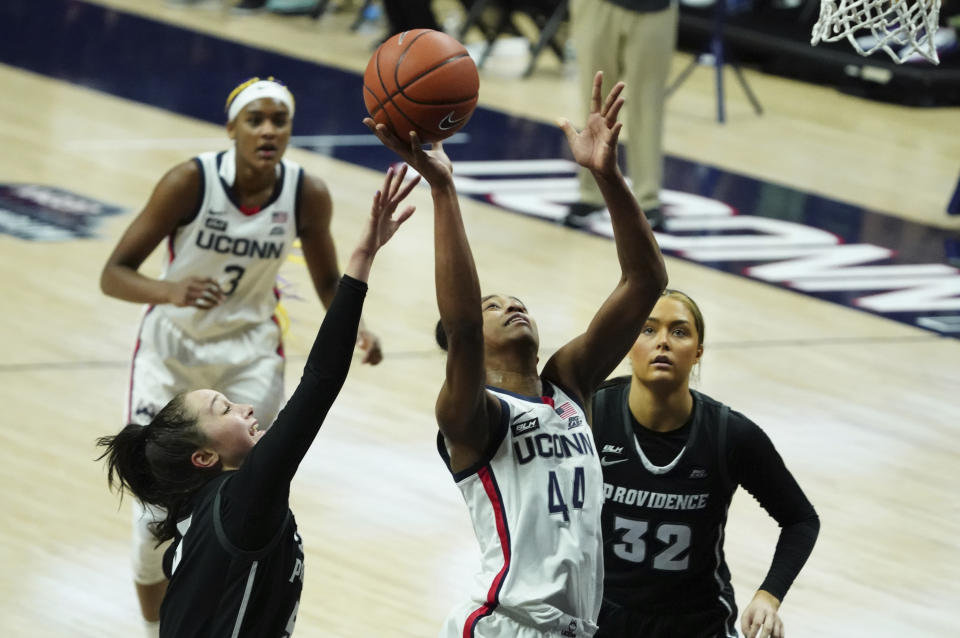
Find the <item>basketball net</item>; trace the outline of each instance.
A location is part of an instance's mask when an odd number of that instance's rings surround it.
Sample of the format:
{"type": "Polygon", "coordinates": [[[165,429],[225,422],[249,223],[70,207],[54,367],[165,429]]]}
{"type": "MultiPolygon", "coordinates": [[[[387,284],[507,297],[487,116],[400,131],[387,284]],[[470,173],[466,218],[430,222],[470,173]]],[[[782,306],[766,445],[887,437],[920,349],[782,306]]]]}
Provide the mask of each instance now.
{"type": "Polygon", "coordinates": [[[813,27],[811,45],[817,45],[820,41],[833,42],[846,38],[860,55],[867,56],[880,49],[884,50],[898,63],[902,63],[915,52],[934,64],[938,64],[939,60],[933,36],[937,31],[941,0],[821,0],[819,19],[813,27]]]}

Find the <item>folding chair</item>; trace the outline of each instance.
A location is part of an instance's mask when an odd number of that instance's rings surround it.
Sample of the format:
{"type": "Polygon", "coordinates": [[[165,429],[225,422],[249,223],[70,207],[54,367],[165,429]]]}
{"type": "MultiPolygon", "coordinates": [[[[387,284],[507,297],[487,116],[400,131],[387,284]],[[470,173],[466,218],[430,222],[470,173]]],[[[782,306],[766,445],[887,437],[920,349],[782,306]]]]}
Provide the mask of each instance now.
{"type": "Polygon", "coordinates": [[[469,30],[475,27],[481,30],[486,41],[486,45],[478,62],[478,67],[482,68],[492,51],[495,40],[502,34],[518,35],[522,34],[515,21],[515,15],[525,15],[533,21],[539,31],[539,38],[530,44],[531,59],[522,77],[528,77],[532,74],[538,57],[543,49],[548,46],[555,53],[559,60],[564,61],[564,42],[559,41],[558,31],[560,27],[569,16],[568,0],[462,0],[468,13],[460,31],[459,38],[462,42],[469,30]],[[488,10],[496,10],[497,16],[493,23],[484,19],[488,10]]]}

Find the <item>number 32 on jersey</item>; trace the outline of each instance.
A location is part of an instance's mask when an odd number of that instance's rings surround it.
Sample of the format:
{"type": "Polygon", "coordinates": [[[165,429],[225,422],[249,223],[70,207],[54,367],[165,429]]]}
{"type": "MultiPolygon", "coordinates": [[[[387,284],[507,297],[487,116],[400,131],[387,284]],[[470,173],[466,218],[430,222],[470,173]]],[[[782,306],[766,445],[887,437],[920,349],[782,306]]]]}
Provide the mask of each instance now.
{"type": "MultiPolygon", "coordinates": [[[[687,569],[689,562],[689,550],[691,542],[691,531],[689,526],[683,524],[667,523],[659,523],[651,535],[665,547],[653,556],[652,565],[653,569],[665,571],[681,571],[687,569]]],[[[616,515],[614,525],[616,534],[621,533],[620,542],[613,544],[613,551],[616,556],[624,560],[636,563],[643,563],[647,557],[647,545],[651,536],[648,521],[632,519],[616,515]]]]}

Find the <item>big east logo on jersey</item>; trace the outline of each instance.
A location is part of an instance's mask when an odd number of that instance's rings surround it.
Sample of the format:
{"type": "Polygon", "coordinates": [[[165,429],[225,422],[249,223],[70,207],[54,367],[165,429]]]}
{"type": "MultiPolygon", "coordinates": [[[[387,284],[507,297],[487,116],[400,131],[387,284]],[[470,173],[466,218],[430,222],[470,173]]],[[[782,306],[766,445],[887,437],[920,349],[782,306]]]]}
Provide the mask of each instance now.
{"type": "Polygon", "coordinates": [[[122,213],[123,208],[57,188],[32,184],[0,184],[0,232],[22,239],[36,241],[59,241],[70,239],[93,237],[95,229],[103,217],[122,213]]]}

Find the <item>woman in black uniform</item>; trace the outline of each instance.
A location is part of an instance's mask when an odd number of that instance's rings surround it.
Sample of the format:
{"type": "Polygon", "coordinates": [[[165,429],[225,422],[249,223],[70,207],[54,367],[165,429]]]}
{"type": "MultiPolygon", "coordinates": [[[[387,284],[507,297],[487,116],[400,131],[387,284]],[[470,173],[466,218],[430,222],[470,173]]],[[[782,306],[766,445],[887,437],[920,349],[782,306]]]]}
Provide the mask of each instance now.
{"type": "Polygon", "coordinates": [[[289,504],[289,486],[346,377],[354,348],[369,272],[375,255],[413,211],[411,206],[394,217],[393,212],[419,179],[403,184],[405,166],[399,173],[388,171],[383,189],[375,195],[370,219],[349,261],[308,357],[301,382],[268,432],[262,431],[251,406],[236,404],[218,392],[207,389],[183,393],[171,400],[147,426],[128,425],[119,434],[100,438],[97,444],[106,447],[109,483],[130,492],[144,503],[164,507],[168,517],[156,526],[158,540],[174,539],[164,558],[164,571],[170,582],[160,613],[161,638],[286,637],[293,632],[303,578],[303,548],[289,504]]]}
{"type": "Polygon", "coordinates": [[[631,351],[632,376],[610,380],[593,396],[593,430],[604,474],[605,502],[602,515],[605,566],[604,597],[596,638],[736,638],[736,609],[729,571],[723,555],[724,524],[732,495],[738,485],[743,486],[780,525],[781,533],[768,574],[742,615],[741,628],[746,638],[782,638],[785,632],[777,609],[812,550],[819,531],[819,517],[765,433],[745,416],[689,387],[690,372],[703,354],[704,321],[698,307],[686,294],[667,289],[656,304],[631,351]]]}

